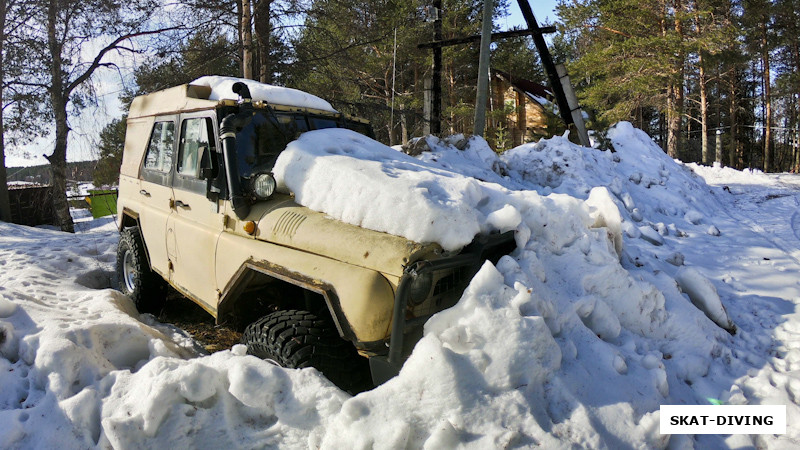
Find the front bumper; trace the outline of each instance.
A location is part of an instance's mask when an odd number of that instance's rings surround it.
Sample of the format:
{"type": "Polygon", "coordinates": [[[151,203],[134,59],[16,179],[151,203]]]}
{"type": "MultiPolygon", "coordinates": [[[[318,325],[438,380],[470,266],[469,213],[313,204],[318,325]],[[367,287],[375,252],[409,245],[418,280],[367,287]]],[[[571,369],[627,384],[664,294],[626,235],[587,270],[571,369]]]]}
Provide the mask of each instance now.
{"type": "MultiPolygon", "coordinates": [[[[370,366],[373,382],[378,385],[397,375],[400,370],[407,355],[416,343],[417,339],[408,337],[407,330],[421,327],[436,312],[412,318],[406,318],[411,283],[418,277],[431,272],[461,269],[466,273],[465,283],[469,282],[486,260],[490,260],[494,265],[504,255],[508,254],[516,248],[513,230],[505,233],[478,237],[458,255],[431,261],[425,260],[415,262],[406,266],[395,294],[393,309],[392,328],[387,354],[370,357],[370,366]]],[[[461,289],[466,288],[466,283],[461,289]]]]}

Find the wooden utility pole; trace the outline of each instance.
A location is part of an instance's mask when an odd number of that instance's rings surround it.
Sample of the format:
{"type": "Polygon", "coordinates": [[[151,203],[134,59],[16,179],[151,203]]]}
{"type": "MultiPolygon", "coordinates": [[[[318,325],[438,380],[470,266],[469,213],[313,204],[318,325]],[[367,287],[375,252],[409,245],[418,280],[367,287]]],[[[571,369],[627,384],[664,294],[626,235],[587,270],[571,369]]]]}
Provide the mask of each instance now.
{"type": "MultiPolygon", "coordinates": [[[[476,35],[460,38],[445,40],[441,40],[441,30],[439,30],[439,39],[432,42],[419,44],[416,48],[423,49],[432,49],[434,54],[434,76],[430,79],[425,80],[424,116],[425,120],[425,134],[436,134],[440,132],[441,90],[441,50],[444,47],[471,43],[481,41],[482,35],[476,35]],[[440,127],[434,132],[433,130],[435,126],[440,127]],[[437,57],[439,62],[437,72],[437,57]]],[[[533,34],[532,30],[515,30],[506,32],[490,33],[491,41],[512,37],[529,36],[533,34]]],[[[544,27],[539,29],[543,33],[553,33],[556,31],[555,27],[544,27]]]]}
{"type": "Polygon", "coordinates": [[[483,136],[485,127],[486,115],[486,107],[488,91],[489,72],[490,50],[492,23],[493,0],[484,0],[481,38],[476,99],[473,134],[477,136],[483,136]]]}
{"type": "Polygon", "coordinates": [[[568,128],[574,128],[577,133],[581,145],[589,147],[590,143],[587,132],[584,125],[583,116],[565,69],[563,65],[555,66],[543,36],[543,32],[533,14],[528,0],[518,0],[518,4],[529,28],[533,32],[532,37],[547,75],[553,93],[556,98],[560,115],[568,128]]]}
{"type": "MultiPolygon", "coordinates": [[[[517,0],[528,25],[528,30],[497,33],[485,32],[479,35],[445,41],[441,40],[441,17],[438,9],[441,5],[441,0],[434,0],[437,15],[434,24],[434,42],[420,44],[417,48],[432,48],[434,55],[434,65],[431,97],[431,133],[435,134],[440,132],[441,88],[441,49],[446,46],[462,44],[479,40],[483,41],[484,37],[497,38],[531,35],[536,46],[559,108],[559,112],[567,127],[575,128],[582,145],[589,146],[588,134],[583,123],[582,113],[571,86],[569,79],[563,66],[556,67],[553,61],[543,37],[544,33],[556,32],[554,27],[539,27],[527,0],[517,0]]],[[[478,113],[476,104],[476,124],[475,133],[478,134],[478,113]]],[[[483,22],[491,27],[491,18],[483,22]]],[[[487,67],[485,71],[488,77],[488,57],[486,61],[487,67]]],[[[485,125],[485,112],[484,119],[480,121],[485,125]]],[[[479,75],[484,74],[482,69],[479,75]]],[[[480,134],[484,133],[481,128],[480,134]]]]}
{"type": "MultiPolygon", "coordinates": [[[[432,96],[431,115],[430,130],[431,134],[437,135],[441,133],[441,101],[442,91],[441,82],[442,60],[442,47],[434,47],[433,52],[432,83],[432,96]]],[[[434,41],[442,41],[442,0],[433,0],[435,18],[433,23],[434,31],[434,41]]]]}
{"type": "Polygon", "coordinates": [[[518,0],[518,4],[529,29],[533,32],[532,37],[539,54],[553,92],[556,98],[559,109],[559,113],[567,126],[573,123],[568,104],[551,56],[542,32],[527,0],[518,0]]]}

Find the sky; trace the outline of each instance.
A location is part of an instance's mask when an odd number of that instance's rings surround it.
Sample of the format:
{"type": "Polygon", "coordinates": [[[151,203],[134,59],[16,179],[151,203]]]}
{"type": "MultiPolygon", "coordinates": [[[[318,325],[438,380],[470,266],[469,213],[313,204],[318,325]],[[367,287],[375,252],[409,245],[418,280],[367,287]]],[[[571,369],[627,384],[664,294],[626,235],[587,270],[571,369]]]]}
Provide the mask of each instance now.
{"type": "MultiPolygon", "coordinates": [[[[99,71],[95,77],[99,97],[97,106],[87,108],[79,117],[70,119],[72,129],[68,150],[68,161],[78,161],[96,159],[100,156],[96,144],[100,132],[107,123],[121,116],[121,105],[117,98],[122,89],[119,73],[108,71],[99,71]]],[[[54,139],[52,135],[20,149],[6,148],[6,167],[12,167],[48,164],[43,155],[52,153],[54,139]]],[[[552,0],[537,1],[533,0],[530,5],[540,25],[549,17],[552,21],[555,16],[554,10],[556,2],[552,0]]],[[[504,30],[516,26],[526,26],[516,1],[512,0],[509,7],[509,17],[499,20],[497,24],[504,30]]],[[[112,55],[111,57],[120,69],[121,74],[130,73],[135,65],[135,61],[128,56],[112,55]]]]}
{"type": "MultiPolygon", "coordinates": [[[[555,21],[556,17],[555,9],[557,2],[556,0],[530,0],[531,8],[537,21],[540,25],[549,21],[555,21]]],[[[509,11],[509,15],[507,19],[508,28],[515,25],[526,25],[518,4],[517,0],[510,0],[509,11]]]]}

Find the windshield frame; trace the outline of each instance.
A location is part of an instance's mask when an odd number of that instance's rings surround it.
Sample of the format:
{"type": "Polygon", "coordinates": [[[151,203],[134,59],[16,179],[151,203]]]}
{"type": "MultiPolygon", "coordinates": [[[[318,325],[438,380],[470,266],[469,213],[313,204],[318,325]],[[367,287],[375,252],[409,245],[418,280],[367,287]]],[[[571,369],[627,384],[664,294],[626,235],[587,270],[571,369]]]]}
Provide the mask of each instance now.
{"type": "Polygon", "coordinates": [[[331,128],[345,128],[374,139],[374,135],[368,121],[348,117],[343,114],[309,110],[302,108],[264,106],[255,110],[251,121],[236,133],[237,172],[242,180],[248,180],[261,173],[271,173],[277,159],[289,143],[295,140],[302,134],[308,131],[331,128]]]}

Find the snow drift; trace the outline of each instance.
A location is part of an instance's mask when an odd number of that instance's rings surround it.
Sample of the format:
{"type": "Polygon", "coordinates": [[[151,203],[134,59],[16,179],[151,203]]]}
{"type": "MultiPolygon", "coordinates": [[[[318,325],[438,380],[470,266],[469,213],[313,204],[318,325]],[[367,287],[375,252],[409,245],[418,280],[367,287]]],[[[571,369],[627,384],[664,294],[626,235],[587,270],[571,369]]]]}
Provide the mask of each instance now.
{"type": "Polygon", "coordinates": [[[796,283],[778,274],[758,286],[766,261],[800,271],[800,264],[726,213],[732,208],[721,189],[710,187],[688,167],[667,157],[644,133],[623,122],[609,132],[615,152],[578,147],[561,137],[524,145],[498,156],[480,139],[471,137],[461,151],[454,144],[464,138],[426,138],[432,151],[413,158],[346,130],[319,130],[304,134],[281,155],[274,171],[282,189],[294,191],[298,202],[350,223],[458,249],[480,232],[515,230],[517,249],[494,265],[484,264],[456,306],[433,317],[399,376],[369,392],[349,398],[313,370],[285,370],[243,354],[241,347],[205,356],[183,332],[136,314],[128,300],[97,282],[111,270],[115,232],[99,230],[66,238],[60,233],[0,224],[0,351],[1,403],[0,438],[10,447],[148,447],[166,445],[220,447],[427,448],[628,447],[782,445],[800,435],[790,418],[788,436],[669,436],[658,433],[659,404],[770,403],[786,404],[789,417],[798,416],[800,354],[795,325],[781,325],[791,300],[800,297],[796,283]],[[732,271],[718,268],[714,249],[721,249],[732,271]],[[719,327],[728,318],[740,328],[734,337],[719,327]],[[767,362],[765,353],[779,355],[767,362]]]}

